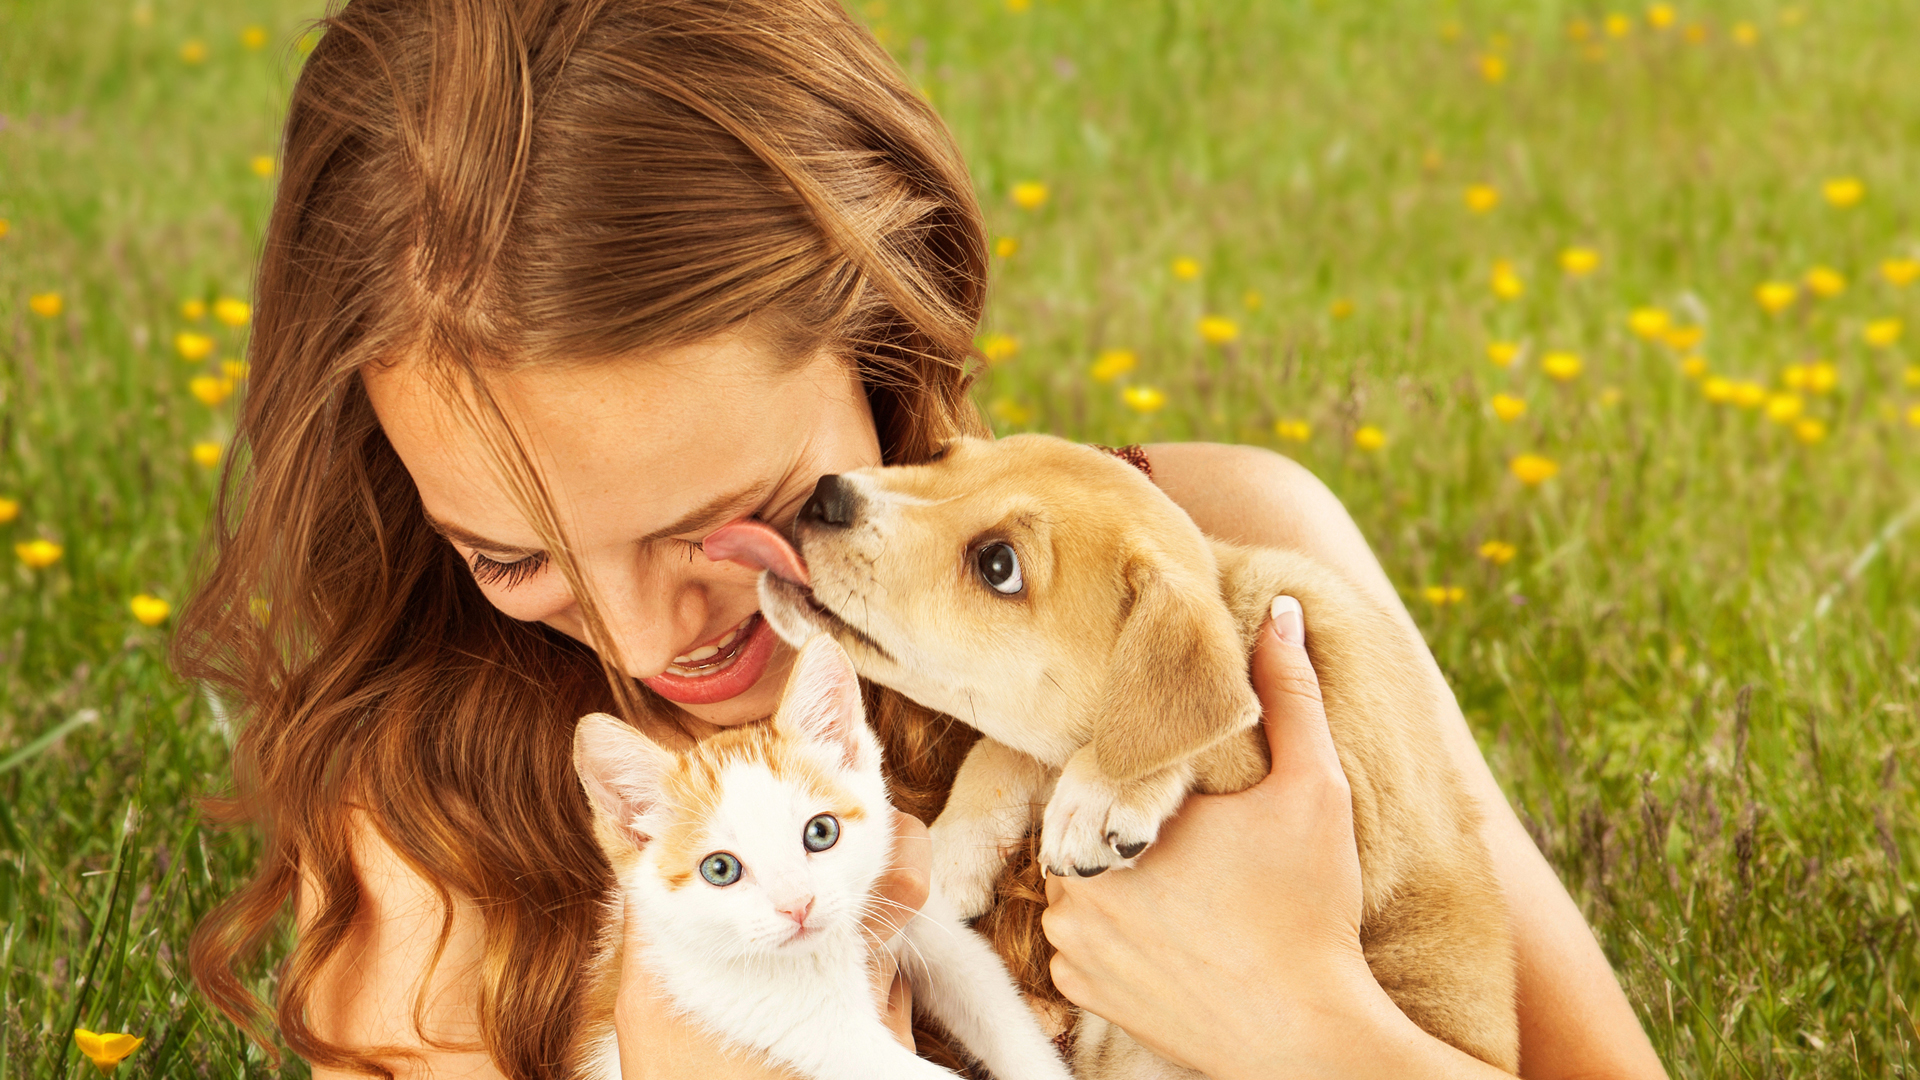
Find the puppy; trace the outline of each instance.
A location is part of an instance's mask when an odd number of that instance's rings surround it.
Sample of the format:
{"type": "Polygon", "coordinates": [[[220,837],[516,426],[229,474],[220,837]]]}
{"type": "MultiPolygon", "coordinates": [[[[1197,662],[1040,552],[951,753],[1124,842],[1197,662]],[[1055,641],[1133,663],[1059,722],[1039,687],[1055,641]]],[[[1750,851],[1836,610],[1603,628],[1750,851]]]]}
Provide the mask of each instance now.
{"type": "MultiPolygon", "coordinates": [[[[1350,783],[1363,890],[1362,942],[1374,977],[1409,1017],[1435,1036],[1511,1073],[1518,1060],[1514,959],[1505,902],[1479,834],[1480,816],[1443,748],[1433,691],[1419,676],[1425,646],[1382,606],[1328,568],[1296,553],[1210,541],[1142,472],[1102,451],[1034,434],[993,441],[959,440],[932,463],[823,477],[795,525],[798,553],[764,526],[708,541],[709,555],[762,565],[762,612],[782,638],[797,643],[826,631],[848,651],[862,675],[966,722],[984,734],[959,771],[947,806],[932,827],[937,885],[970,918],[986,910],[1006,854],[1040,814],[1042,863],[1052,874],[1089,876],[1134,863],[1189,792],[1243,791],[1270,771],[1257,700],[1248,681],[1249,654],[1275,595],[1301,601],[1333,740],[1350,783]]],[[[1104,1078],[1184,1076],[1097,1018],[1081,1017],[1075,1073],[1104,1078]]]]}

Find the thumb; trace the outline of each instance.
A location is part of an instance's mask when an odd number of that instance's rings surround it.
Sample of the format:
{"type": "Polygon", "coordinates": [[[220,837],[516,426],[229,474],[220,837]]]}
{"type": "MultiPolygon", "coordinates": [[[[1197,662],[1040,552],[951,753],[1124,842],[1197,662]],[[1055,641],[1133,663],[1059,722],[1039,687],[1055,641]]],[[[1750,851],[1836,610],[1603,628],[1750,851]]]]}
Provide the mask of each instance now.
{"type": "Polygon", "coordinates": [[[1343,776],[1329,729],[1318,679],[1305,646],[1304,613],[1297,599],[1281,595],[1272,602],[1269,621],[1262,629],[1252,659],[1251,672],[1253,687],[1260,701],[1272,760],[1271,778],[1325,770],[1343,776]]]}

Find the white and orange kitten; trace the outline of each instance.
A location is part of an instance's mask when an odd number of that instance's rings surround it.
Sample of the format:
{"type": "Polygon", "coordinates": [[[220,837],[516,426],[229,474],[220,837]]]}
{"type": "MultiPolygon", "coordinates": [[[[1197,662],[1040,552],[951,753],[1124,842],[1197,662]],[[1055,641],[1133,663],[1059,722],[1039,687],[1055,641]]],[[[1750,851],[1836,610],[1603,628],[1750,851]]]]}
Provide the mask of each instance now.
{"type": "MultiPolygon", "coordinates": [[[[891,816],[878,743],[866,726],[857,678],[842,648],[823,634],[803,647],[772,722],[719,731],[683,754],[666,751],[630,726],[602,713],[582,718],[575,733],[575,765],[593,807],[596,835],[616,871],[601,932],[591,1018],[576,1053],[576,1076],[617,1080],[620,1072],[611,1016],[626,907],[631,904],[647,938],[639,960],[683,1011],[718,1037],[817,1080],[890,1080],[955,1076],[903,1047],[883,1024],[874,1003],[861,924],[892,852],[891,816]]],[[[936,893],[890,943],[919,1003],[999,1080],[1069,1080],[1070,1074],[990,947],[936,893]]]]}

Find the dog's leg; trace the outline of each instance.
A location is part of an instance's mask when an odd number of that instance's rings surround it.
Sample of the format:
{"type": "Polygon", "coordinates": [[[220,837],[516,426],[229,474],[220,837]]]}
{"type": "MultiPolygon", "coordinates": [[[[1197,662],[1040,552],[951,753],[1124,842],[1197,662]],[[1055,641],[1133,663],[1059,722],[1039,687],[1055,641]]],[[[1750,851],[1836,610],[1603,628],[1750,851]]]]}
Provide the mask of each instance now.
{"type": "Polygon", "coordinates": [[[1040,761],[984,736],[976,742],[958,771],[945,808],[930,828],[933,847],[933,876],[935,889],[945,896],[963,919],[975,919],[992,905],[994,883],[1011,852],[1027,834],[1033,803],[1045,790],[1052,771],[1040,761]]]}
{"type": "Polygon", "coordinates": [[[1190,760],[1126,781],[1114,781],[1099,769],[1096,746],[1089,744],[1070,757],[1045,808],[1040,858],[1044,866],[1056,876],[1093,876],[1115,866],[1129,866],[1157,837],[1159,828],[1176,811],[1195,781],[1190,760]]]}

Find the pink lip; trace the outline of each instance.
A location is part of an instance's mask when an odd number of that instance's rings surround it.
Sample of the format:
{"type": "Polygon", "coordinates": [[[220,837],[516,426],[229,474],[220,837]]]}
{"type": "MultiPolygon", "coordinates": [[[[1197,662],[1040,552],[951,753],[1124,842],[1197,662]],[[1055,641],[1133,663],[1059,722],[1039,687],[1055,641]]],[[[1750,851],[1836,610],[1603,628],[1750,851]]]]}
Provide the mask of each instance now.
{"type": "Polygon", "coordinates": [[[734,662],[712,675],[692,677],[666,672],[642,680],[645,685],[667,699],[682,704],[710,704],[730,699],[748,690],[758,682],[768,667],[777,639],[764,617],[756,617],[748,633],[747,638],[734,662]]]}

